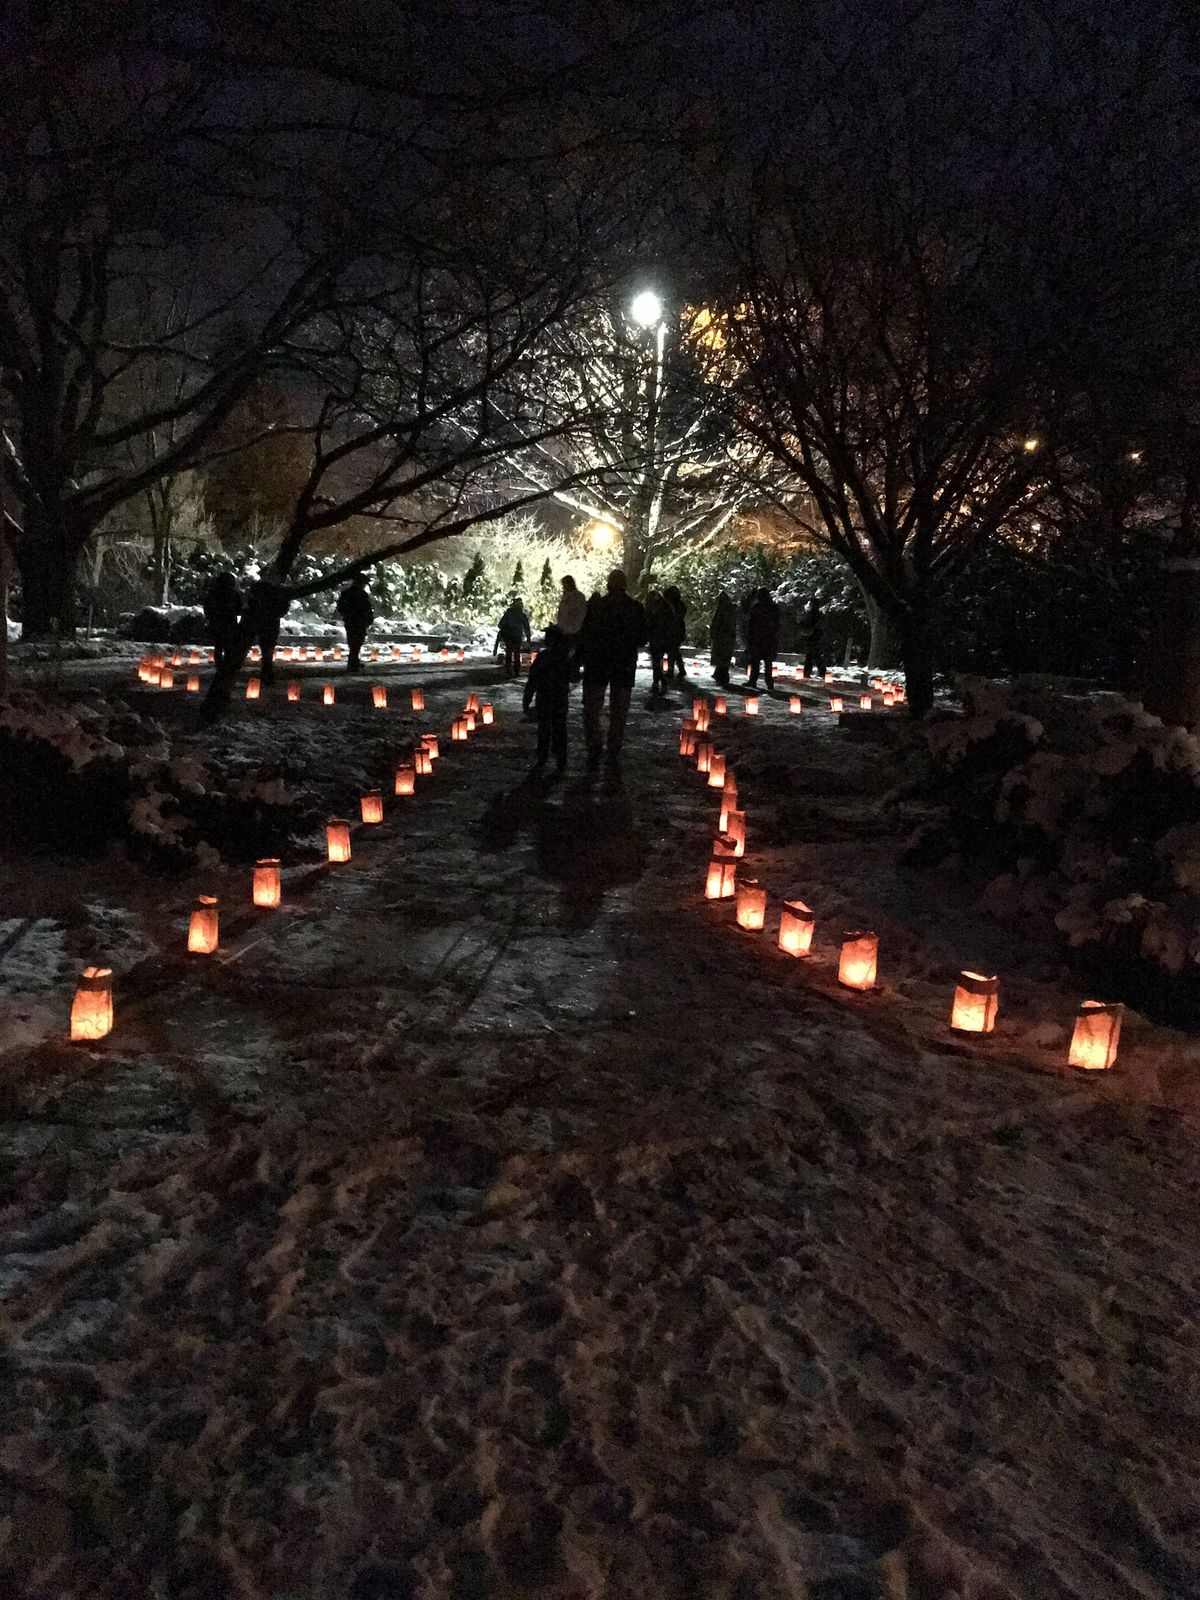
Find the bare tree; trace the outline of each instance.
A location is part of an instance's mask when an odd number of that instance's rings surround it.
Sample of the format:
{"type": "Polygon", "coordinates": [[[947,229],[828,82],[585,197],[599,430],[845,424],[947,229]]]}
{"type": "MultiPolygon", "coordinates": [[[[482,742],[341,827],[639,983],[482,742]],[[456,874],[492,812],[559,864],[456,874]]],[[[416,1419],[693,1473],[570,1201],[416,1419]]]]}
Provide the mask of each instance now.
{"type": "Polygon", "coordinates": [[[511,457],[508,464],[523,481],[595,523],[598,536],[610,530],[631,582],[647,581],[656,560],[689,544],[701,545],[715,538],[752,494],[761,492],[736,453],[722,394],[708,380],[702,363],[697,363],[689,332],[707,312],[659,305],[660,314],[643,327],[630,314],[628,289],[619,294],[610,292],[580,308],[579,316],[550,330],[537,380],[548,414],[564,424],[556,435],[511,457]]]}

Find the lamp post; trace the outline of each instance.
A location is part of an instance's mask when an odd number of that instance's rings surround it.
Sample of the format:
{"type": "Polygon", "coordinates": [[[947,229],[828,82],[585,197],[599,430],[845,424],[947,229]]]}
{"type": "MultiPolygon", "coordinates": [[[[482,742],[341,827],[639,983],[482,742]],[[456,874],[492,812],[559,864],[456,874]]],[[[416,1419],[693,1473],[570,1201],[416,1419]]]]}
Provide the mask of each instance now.
{"type": "Polygon", "coordinates": [[[642,458],[640,479],[631,511],[626,542],[624,566],[628,578],[633,582],[641,576],[644,555],[653,534],[659,494],[658,441],[662,405],[666,327],[665,309],[661,297],[652,288],[644,288],[633,297],[628,310],[630,321],[646,335],[652,336],[650,373],[645,396],[645,434],[640,450],[634,439],[634,419],[641,397],[635,376],[627,419],[627,459],[642,458]]]}

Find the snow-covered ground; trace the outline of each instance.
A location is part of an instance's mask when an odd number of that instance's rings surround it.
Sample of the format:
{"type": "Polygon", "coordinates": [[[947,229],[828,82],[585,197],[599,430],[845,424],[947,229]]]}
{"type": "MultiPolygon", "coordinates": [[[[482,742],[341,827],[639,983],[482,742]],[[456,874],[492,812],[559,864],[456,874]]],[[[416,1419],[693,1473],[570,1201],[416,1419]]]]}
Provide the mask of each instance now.
{"type": "MultiPolygon", "coordinates": [[[[584,782],[577,714],[567,783],[525,784],[533,730],[520,721],[518,690],[471,663],[430,673],[426,726],[445,733],[466,692],[487,686],[501,723],[444,754],[413,800],[388,799],[383,829],[358,829],[348,866],[321,865],[315,836],[286,860],[283,910],[253,913],[244,868],[173,881],[103,864],[0,860],[0,1302],[8,1364],[0,1416],[0,1572],[19,1596],[419,1597],[980,1600],[1175,1600],[1200,1591],[1200,1366],[1196,1335],[1197,1044],[1131,1017],[1117,1071],[1083,1076],[1064,1066],[1077,992],[1050,948],[1006,934],[972,908],[956,881],[901,870],[898,844],[918,817],[902,798],[907,738],[859,739],[817,707],[790,718],[785,698],[713,726],[739,778],[749,840],[741,868],[780,899],[801,896],[818,914],[814,959],[797,963],[702,897],[717,797],[676,753],[680,704],[634,707],[623,783],[584,782]],[[117,966],[117,1029],[95,1048],[61,1042],[74,972],[96,958],[117,966]],[[1000,1026],[986,1041],[949,1034],[945,1021],[955,972],[968,965],[1002,974],[1000,1026]],[[840,931],[866,925],[880,933],[880,988],[860,997],[834,981],[840,931]],[[208,960],[182,953],[188,908],[200,889],[222,895],[222,951],[208,960]]],[[[244,705],[214,734],[191,732],[181,696],[166,721],[181,746],[254,769],[288,754],[343,816],[416,727],[400,693],[373,713],[367,679],[341,686],[336,707],[244,705]]],[[[381,680],[406,686],[414,669],[385,667],[381,680]]]]}

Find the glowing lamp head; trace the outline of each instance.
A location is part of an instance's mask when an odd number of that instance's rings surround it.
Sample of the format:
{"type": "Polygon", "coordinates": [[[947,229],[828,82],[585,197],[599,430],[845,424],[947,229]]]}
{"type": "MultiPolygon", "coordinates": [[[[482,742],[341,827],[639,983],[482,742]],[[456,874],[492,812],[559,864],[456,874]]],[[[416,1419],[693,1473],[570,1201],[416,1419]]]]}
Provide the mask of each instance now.
{"type": "Polygon", "coordinates": [[[990,1033],[994,1029],[998,1006],[999,983],[997,976],[988,976],[971,971],[962,971],[954,992],[950,1023],[953,1030],[974,1033],[990,1033]]]}
{"type": "Polygon", "coordinates": [[[630,317],[637,326],[648,329],[656,326],[662,321],[663,305],[658,293],[650,289],[644,289],[634,296],[629,308],[630,317]]]}

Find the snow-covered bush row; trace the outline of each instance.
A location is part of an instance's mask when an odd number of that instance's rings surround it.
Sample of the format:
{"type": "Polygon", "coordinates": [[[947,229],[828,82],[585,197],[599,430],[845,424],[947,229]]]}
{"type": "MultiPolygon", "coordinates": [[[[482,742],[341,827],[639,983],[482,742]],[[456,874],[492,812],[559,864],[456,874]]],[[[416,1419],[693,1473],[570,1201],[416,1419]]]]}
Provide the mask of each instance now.
{"type": "Polygon", "coordinates": [[[953,851],[991,873],[985,902],[1001,916],[1048,915],[1068,945],[1117,982],[1147,965],[1189,994],[1200,995],[1200,739],[1147,714],[1141,707],[1113,694],[1074,697],[1016,681],[1012,686],[974,680],[964,685],[965,716],[931,722],[926,733],[945,805],[942,819],[913,842],[914,852],[927,857],[953,851]]]}
{"type": "Polygon", "coordinates": [[[89,853],[122,844],[133,858],[161,868],[210,863],[217,857],[242,861],[277,852],[288,838],[310,826],[315,814],[308,799],[273,779],[223,775],[196,757],[173,757],[169,739],[155,719],[134,713],[124,703],[90,695],[69,706],[51,705],[30,691],[17,691],[0,701],[0,799],[10,837],[43,848],[89,853]]]}

